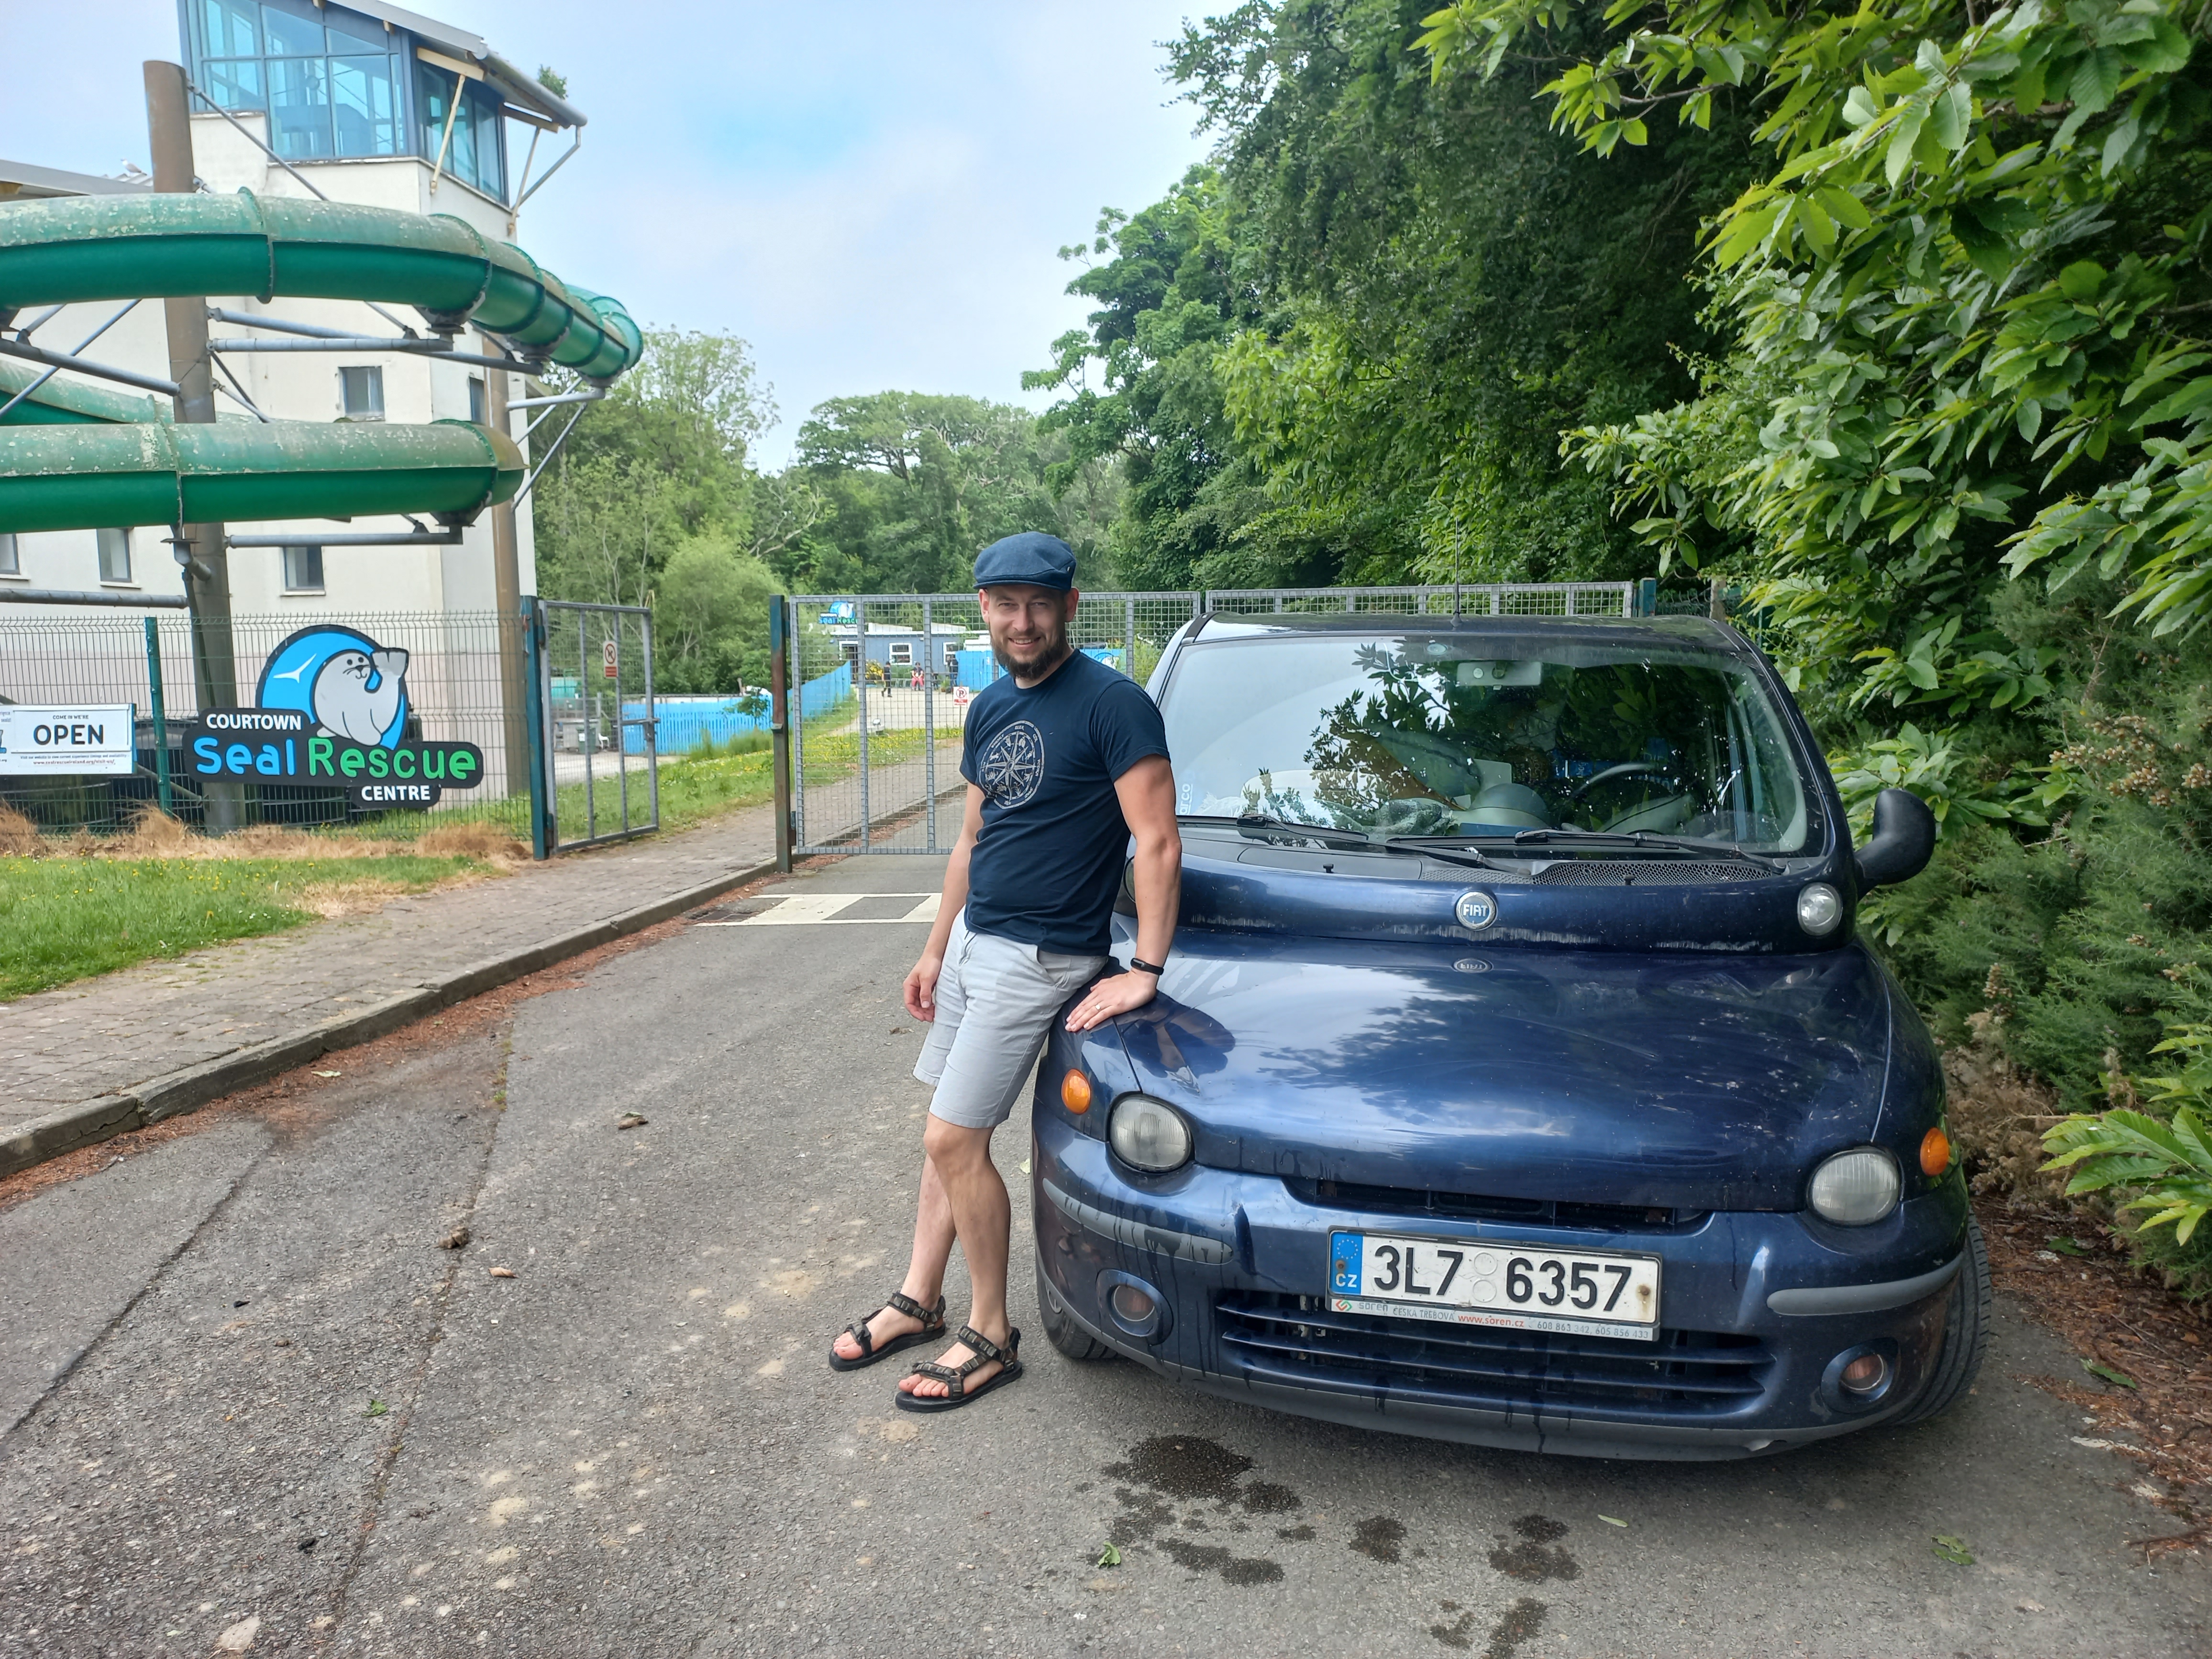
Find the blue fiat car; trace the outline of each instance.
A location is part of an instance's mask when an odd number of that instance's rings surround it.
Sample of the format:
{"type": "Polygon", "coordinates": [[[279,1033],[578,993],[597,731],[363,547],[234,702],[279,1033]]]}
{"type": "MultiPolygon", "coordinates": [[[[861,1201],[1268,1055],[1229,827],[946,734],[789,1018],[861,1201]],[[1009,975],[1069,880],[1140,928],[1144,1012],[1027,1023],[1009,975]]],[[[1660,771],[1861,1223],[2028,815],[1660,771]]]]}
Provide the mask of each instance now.
{"type": "MultiPolygon", "coordinates": [[[[1033,1112],[1037,1291],[1049,1340],[1074,1358],[1127,1358],[1204,1391],[1346,1424],[1497,1446],[1616,1457],[1737,1459],[1942,1412],[1966,1396],[1985,1346],[1990,1272],[1943,1124],[1944,1083],[1929,1033],[1853,925],[1861,896],[1923,867],[1934,842],[1929,809],[1901,790],[1879,799],[1869,842],[1854,849],[1831,774],[1784,684],[1742,635],[1705,619],[1205,617],[1177,635],[1152,681],[1172,748],[1185,858],[1176,948],[1153,1006],[1048,1048],[1033,1112]]],[[[1116,950],[1128,954],[1134,912],[1125,894],[1116,950]]]]}

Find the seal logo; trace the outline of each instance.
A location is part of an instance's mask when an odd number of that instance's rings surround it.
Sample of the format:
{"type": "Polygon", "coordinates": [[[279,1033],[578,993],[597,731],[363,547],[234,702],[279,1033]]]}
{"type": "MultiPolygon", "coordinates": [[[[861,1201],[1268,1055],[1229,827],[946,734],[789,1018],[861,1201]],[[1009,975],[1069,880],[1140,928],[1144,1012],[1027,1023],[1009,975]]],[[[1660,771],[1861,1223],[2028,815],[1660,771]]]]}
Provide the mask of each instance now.
{"type": "Polygon", "coordinates": [[[405,676],[410,653],[402,648],[381,647],[363,633],[339,624],[318,624],[291,635],[272,652],[263,671],[255,696],[258,708],[295,709],[313,719],[321,731],[368,747],[395,748],[400,741],[409,708],[405,676]]]}
{"type": "Polygon", "coordinates": [[[1041,731],[1031,722],[1024,719],[1012,723],[990,739],[981,758],[981,785],[993,801],[1002,808],[1018,807],[1033,798],[1042,783],[1044,769],[1044,744],[1041,731]]]}

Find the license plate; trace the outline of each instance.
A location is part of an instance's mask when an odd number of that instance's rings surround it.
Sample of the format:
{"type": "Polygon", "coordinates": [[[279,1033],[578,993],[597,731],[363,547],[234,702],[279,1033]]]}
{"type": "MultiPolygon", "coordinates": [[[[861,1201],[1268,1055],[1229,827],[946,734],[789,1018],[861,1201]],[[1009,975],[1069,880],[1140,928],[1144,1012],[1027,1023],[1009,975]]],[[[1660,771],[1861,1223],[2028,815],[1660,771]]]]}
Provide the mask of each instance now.
{"type": "Polygon", "coordinates": [[[1483,1241],[1446,1241],[1339,1231],[1331,1235],[1329,1304],[1332,1310],[1537,1331],[1655,1340],[1658,1328],[1659,1263],[1656,1258],[1604,1253],[1567,1252],[1483,1241]]]}

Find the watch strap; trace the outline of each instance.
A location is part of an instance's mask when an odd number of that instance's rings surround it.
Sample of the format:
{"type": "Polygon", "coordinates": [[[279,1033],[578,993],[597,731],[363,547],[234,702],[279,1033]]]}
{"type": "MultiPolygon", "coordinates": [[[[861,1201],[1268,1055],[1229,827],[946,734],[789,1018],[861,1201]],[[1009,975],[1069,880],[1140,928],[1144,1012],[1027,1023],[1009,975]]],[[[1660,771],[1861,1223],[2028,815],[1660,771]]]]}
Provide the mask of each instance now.
{"type": "Polygon", "coordinates": [[[1133,956],[1129,966],[1129,971],[1149,973],[1157,978],[1165,973],[1164,966],[1146,962],[1133,956]]]}

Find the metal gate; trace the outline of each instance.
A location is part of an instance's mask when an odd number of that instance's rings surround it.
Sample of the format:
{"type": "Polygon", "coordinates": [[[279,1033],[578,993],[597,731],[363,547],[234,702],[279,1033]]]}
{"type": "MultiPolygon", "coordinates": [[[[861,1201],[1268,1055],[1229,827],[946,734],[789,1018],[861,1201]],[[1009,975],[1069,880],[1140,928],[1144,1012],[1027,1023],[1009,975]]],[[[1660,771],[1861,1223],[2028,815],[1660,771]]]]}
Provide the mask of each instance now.
{"type": "MultiPolygon", "coordinates": [[[[794,597],[787,601],[787,714],[792,793],[792,843],[795,854],[949,852],[957,836],[966,787],[958,772],[963,731],[969,700],[1002,672],[992,654],[975,596],[972,593],[794,597]]],[[[1170,637],[1199,612],[1197,592],[1084,593],[1073,624],[1075,646],[1143,683],[1170,637]]]]}
{"type": "Polygon", "coordinates": [[[531,635],[530,723],[540,739],[534,747],[532,793],[538,805],[533,838],[538,856],[632,836],[659,828],[657,725],[654,710],[650,612],[642,607],[538,600],[531,635]]]}

